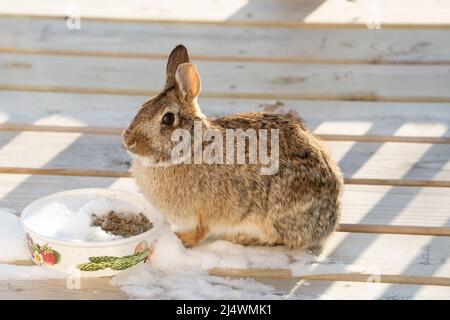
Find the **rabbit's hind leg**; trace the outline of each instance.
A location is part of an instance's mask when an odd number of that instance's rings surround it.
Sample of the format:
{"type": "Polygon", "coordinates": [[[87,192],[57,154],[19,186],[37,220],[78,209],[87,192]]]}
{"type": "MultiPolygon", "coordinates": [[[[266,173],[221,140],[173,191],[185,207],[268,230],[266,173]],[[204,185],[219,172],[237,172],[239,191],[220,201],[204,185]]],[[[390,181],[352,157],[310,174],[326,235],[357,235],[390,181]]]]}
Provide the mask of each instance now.
{"type": "Polygon", "coordinates": [[[233,225],[228,225],[220,228],[220,234],[222,239],[238,244],[249,246],[273,246],[282,245],[280,238],[270,221],[264,218],[261,218],[256,215],[251,215],[242,221],[233,225]]]}
{"type": "Polygon", "coordinates": [[[274,222],[274,226],[285,245],[291,249],[309,249],[316,253],[320,253],[323,243],[335,229],[338,221],[338,215],[332,206],[326,206],[326,200],[316,201],[307,205],[296,206],[279,213],[274,222]]]}
{"type": "Polygon", "coordinates": [[[223,239],[224,240],[229,241],[233,243],[242,245],[247,246],[274,246],[283,245],[281,242],[277,241],[265,241],[243,233],[239,233],[237,234],[226,234],[222,237],[223,239]]]}

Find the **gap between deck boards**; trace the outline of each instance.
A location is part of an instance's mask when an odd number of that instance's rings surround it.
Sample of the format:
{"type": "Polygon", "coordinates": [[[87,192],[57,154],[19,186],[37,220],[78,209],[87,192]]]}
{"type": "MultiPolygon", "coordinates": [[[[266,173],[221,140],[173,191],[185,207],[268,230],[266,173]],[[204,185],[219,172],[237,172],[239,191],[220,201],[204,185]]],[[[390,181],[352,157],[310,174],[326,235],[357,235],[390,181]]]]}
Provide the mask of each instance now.
{"type": "MultiPolygon", "coordinates": [[[[377,275],[366,273],[344,273],[326,274],[294,275],[290,269],[260,269],[256,268],[240,269],[228,269],[214,268],[207,271],[209,274],[215,276],[228,277],[251,278],[259,279],[264,278],[289,280],[304,281],[334,281],[375,283],[383,283],[392,284],[415,285],[445,286],[450,287],[450,277],[423,276],[413,275],[401,275],[381,274],[377,275]]],[[[31,260],[22,260],[13,262],[7,264],[25,266],[35,266],[31,260]]],[[[113,277],[102,277],[101,279],[108,281],[113,277]]],[[[93,280],[90,278],[83,278],[83,280],[93,280]]],[[[35,280],[32,282],[38,282],[41,280],[35,280]]]]}
{"type": "MultiPolygon", "coordinates": [[[[112,177],[117,178],[124,178],[131,177],[131,171],[105,170],[73,169],[51,168],[39,168],[17,167],[0,167],[0,173],[9,174],[24,174],[43,175],[66,176],[112,177]]],[[[364,185],[387,186],[416,187],[427,187],[446,188],[450,188],[450,181],[440,180],[430,180],[408,179],[383,179],[361,178],[344,178],[344,183],[354,185],[364,185]]]]}
{"type": "MultiPolygon", "coordinates": [[[[209,274],[218,276],[237,277],[267,278],[280,279],[294,279],[300,281],[304,280],[329,281],[367,282],[374,276],[373,274],[353,273],[331,274],[320,274],[296,276],[292,274],[291,269],[220,269],[217,268],[209,270],[209,274]]],[[[440,286],[450,286],[450,277],[444,277],[423,276],[407,275],[388,275],[382,274],[376,276],[378,277],[377,282],[380,283],[403,284],[427,285],[440,286]]]]}
{"type": "MultiPolygon", "coordinates": [[[[257,21],[239,20],[226,20],[222,21],[212,20],[206,20],[162,19],[148,18],[126,17],[108,17],[91,15],[89,16],[83,16],[83,20],[102,22],[127,23],[163,24],[176,25],[192,25],[207,26],[240,27],[278,28],[299,29],[327,29],[331,28],[336,29],[368,29],[366,23],[359,22],[347,23],[343,23],[333,22],[329,23],[319,22],[298,22],[276,21],[261,20],[257,21]]],[[[441,29],[446,30],[450,29],[450,24],[432,23],[425,24],[415,23],[382,23],[382,29],[441,29]]],[[[32,14],[25,13],[21,14],[11,13],[0,13],[0,17],[5,18],[21,18],[66,20],[68,15],[32,14]]]]}
{"type": "MultiPolygon", "coordinates": [[[[379,135],[361,135],[339,134],[313,134],[322,140],[327,141],[344,141],[367,142],[393,142],[414,143],[437,144],[450,144],[450,137],[436,137],[414,136],[401,136],[379,135]]],[[[95,127],[67,126],[45,125],[39,125],[15,123],[4,123],[0,125],[0,131],[19,131],[42,132],[53,132],[76,133],[90,134],[107,135],[121,135],[125,128],[105,127],[95,127]]]]}
{"type": "MultiPolygon", "coordinates": [[[[297,64],[295,63],[310,64],[365,64],[388,65],[446,65],[450,64],[450,60],[445,60],[435,61],[431,60],[421,61],[399,60],[392,61],[380,59],[312,59],[295,57],[269,56],[249,56],[227,55],[211,55],[189,54],[193,60],[214,61],[258,62],[297,64]]],[[[0,47],[0,53],[28,54],[29,55],[50,55],[71,56],[121,58],[144,59],[150,60],[153,59],[167,59],[167,53],[149,53],[129,52],[107,51],[74,50],[52,49],[26,48],[16,48],[0,47]]]]}
{"type": "MultiPolygon", "coordinates": [[[[249,92],[244,93],[226,92],[206,92],[202,93],[202,98],[215,98],[254,99],[281,100],[299,100],[322,101],[360,101],[383,102],[394,102],[439,103],[450,103],[450,97],[446,97],[404,96],[384,96],[378,95],[344,94],[331,95],[319,94],[294,94],[286,93],[282,94],[264,93],[253,93],[249,92]]],[[[88,87],[49,86],[45,86],[18,84],[0,84],[0,91],[17,91],[40,92],[69,93],[92,94],[101,94],[131,96],[154,96],[161,92],[152,90],[110,88],[88,87]]]]}

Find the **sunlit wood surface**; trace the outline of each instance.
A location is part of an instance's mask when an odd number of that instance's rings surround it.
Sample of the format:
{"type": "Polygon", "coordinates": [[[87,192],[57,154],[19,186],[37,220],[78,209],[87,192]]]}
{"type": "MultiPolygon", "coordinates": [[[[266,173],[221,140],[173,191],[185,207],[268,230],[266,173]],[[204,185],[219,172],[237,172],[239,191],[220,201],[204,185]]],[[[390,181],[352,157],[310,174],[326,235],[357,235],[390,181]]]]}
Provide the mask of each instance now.
{"type": "MultiPolygon", "coordinates": [[[[341,227],[325,246],[322,256],[350,264],[378,267],[381,283],[366,283],[372,276],[338,274],[296,279],[284,270],[261,271],[250,270],[235,274],[232,270],[220,270],[215,273],[230,276],[252,276],[298,298],[315,296],[356,299],[450,299],[450,16],[450,3],[446,1],[378,1],[379,7],[373,7],[372,1],[316,0],[204,0],[192,2],[177,0],[164,1],[148,0],[113,1],[99,0],[3,0],[0,6],[0,206],[20,212],[29,202],[48,194],[69,189],[91,187],[138,189],[129,175],[130,159],[121,147],[120,134],[143,101],[160,90],[163,84],[166,58],[170,50],[180,42],[186,45],[202,76],[203,88],[200,104],[206,114],[213,117],[244,111],[297,111],[329,148],[343,170],[346,183],[341,227]],[[69,29],[66,16],[81,11],[81,29],[69,29]]],[[[82,280],[82,290],[68,290],[63,280],[41,281],[0,281],[0,298],[123,299],[128,297],[106,279],[82,280]]]]}

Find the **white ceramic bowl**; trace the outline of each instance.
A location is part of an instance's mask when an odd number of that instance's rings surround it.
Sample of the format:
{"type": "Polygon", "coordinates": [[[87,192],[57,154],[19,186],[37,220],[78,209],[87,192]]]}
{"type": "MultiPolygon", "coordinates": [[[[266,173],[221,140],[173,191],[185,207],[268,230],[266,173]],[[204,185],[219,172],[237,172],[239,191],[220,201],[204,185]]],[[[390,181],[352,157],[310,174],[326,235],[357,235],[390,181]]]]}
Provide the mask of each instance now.
{"type": "Polygon", "coordinates": [[[160,213],[149,204],[141,194],[127,191],[94,188],[73,190],[57,193],[38,199],[27,206],[23,211],[21,217],[22,226],[26,233],[28,250],[34,263],[52,268],[75,276],[90,277],[112,276],[136,264],[147,260],[151,254],[164,221],[160,213]],[[40,234],[29,228],[26,224],[26,218],[33,214],[51,202],[56,201],[63,203],[73,210],[76,210],[89,201],[102,197],[127,202],[148,217],[153,224],[153,228],[139,235],[119,240],[96,242],[75,242],[56,240],[40,234]]]}

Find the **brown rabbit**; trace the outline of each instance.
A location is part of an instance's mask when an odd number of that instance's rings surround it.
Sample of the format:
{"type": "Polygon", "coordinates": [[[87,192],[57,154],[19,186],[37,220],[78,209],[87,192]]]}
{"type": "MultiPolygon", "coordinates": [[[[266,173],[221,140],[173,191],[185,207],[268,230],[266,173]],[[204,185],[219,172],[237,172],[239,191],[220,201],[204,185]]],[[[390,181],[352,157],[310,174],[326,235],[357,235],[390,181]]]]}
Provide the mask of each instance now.
{"type": "MultiPolygon", "coordinates": [[[[139,187],[149,201],[160,210],[169,222],[178,226],[182,230],[176,233],[186,247],[194,246],[211,235],[220,237],[237,243],[266,245],[283,244],[290,248],[318,248],[336,228],[340,215],[343,180],[341,172],[326,150],[308,130],[300,119],[293,114],[246,113],[229,116],[218,119],[208,119],[202,113],[197,103],[201,85],[196,66],[190,63],[186,48],[180,44],[171,53],[168,59],[166,84],[162,92],[145,103],[123,134],[124,145],[133,155],[133,174],[139,187]],[[176,144],[171,138],[174,131],[181,128],[193,133],[196,121],[201,123],[201,132],[213,128],[225,133],[226,129],[279,129],[279,158],[278,171],[273,175],[261,174],[262,163],[250,164],[189,164],[176,162],[169,165],[160,165],[170,163],[172,151],[176,144]]],[[[202,150],[208,143],[202,143],[202,150]]],[[[245,157],[250,158],[247,149],[245,157]]]]}

